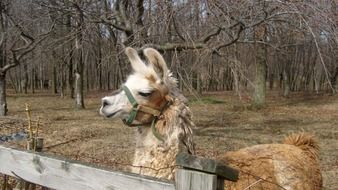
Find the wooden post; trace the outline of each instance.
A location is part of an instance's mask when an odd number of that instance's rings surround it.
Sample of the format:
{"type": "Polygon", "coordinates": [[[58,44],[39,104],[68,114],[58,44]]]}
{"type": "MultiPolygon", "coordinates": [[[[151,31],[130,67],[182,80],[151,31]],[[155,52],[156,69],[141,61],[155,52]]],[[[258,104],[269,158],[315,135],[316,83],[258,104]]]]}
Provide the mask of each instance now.
{"type": "Polygon", "coordinates": [[[1,190],[6,190],[10,188],[7,186],[9,186],[8,183],[8,177],[9,176],[5,175],[3,177],[3,184],[1,190]]]}
{"type": "Polygon", "coordinates": [[[42,152],[44,139],[41,137],[36,137],[35,140],[35,151],[38,152],[42,152]]]}
{"type": "Polygon", "coordinates": [[[224,188],[224,183],[218,183],[217,175],[213,174],[210,174],[202,172],[192,170],[184,169],[177,169],[175,178],[176,180],[176,190],[223,190],[224,188]]]}
{"type": "Polygon", "coordinates": [[[199,157],[184,153],[179,153],[176,158],[176,163],[180,168],[176,169],[176,176],[175,180],[176,186],[176,190],[224,190],[224,180],[234,181],[238,181],[238,171],[222,163],[220,163],[214,160],[199,157]]]}

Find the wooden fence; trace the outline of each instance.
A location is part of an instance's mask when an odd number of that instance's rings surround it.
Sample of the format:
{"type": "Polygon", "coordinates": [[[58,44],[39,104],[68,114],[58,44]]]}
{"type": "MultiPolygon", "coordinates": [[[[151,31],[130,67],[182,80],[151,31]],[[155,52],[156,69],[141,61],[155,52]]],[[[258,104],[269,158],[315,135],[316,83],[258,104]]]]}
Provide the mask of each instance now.
{"type": "Polygon", "coordinates": [[[239,173],[235,170],[219,163],[215,161],[185,154],[179,154],[176,160],[178,167],[176,170],[176,182],[161,180],[150,177],[134,174],[106,169],[82,163],[35,152],[19,150],[3,146],[0,146],[0,173],[17,178],[46,187],[54,189],[61,189],[84,190],[89,189],[98,190],[102,189],[115,190],[132,190],[130,189],[144,190],[223,190],[224,179],[229,180],[236,181],[239,173]]]}

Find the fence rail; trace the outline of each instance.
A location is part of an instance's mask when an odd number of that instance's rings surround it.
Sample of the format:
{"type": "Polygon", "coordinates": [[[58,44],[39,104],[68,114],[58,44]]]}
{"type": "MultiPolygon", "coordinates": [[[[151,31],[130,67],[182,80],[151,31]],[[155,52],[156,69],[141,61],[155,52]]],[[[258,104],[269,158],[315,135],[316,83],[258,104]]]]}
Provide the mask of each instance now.
{"type": "Polygon", "coordinates": [[[183,154],[177,156],[177,161],[183,165],[177,169],[176,176],[176,185],[174,182],[161,180],[155,178],[134,174],[106,169],[61,158],[40,153],[15,149],[3,146],[0,146],[0,173],[18,178],[35,184],[54,189],[70,189],[75,190],[94,189],[129,190],[131,189],[146,190],[216,190],[223,189],[223,182],[224,178],[230,180],[237,180],[238,174],[235,170],[219,164],[215,161],[192,156],[183,154]],[[189,163],[193,163],[190,167],[189,163]],[[226,176],[230,173],[229,177],[226,176]]]}
{"type": "Polygon", "coordinates": [[[138,175],[104,169],[60,158],[43,154],[13,149],[11,148],[0,146],[0,173],[22,179],[26,181],[50,188],[57,189],[71,189],[78,190],[91,189],[96,190],[101,189],[124,190],[136,189],[143,190],[157,189],[160,190],[175,190],[174,184],[170,182],[161,181],[157,179],[138,175]]]}

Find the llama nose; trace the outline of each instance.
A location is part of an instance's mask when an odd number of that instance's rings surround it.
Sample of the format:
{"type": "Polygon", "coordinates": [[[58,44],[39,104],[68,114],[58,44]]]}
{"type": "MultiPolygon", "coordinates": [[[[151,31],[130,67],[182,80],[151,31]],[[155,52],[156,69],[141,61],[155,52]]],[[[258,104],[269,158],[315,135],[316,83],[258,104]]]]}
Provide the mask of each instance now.
{"type": "Polygon", "coordinates": [[[108,106],[109,104],[108,100],[104,99],[102,101],[102,107],[108,106]]]}

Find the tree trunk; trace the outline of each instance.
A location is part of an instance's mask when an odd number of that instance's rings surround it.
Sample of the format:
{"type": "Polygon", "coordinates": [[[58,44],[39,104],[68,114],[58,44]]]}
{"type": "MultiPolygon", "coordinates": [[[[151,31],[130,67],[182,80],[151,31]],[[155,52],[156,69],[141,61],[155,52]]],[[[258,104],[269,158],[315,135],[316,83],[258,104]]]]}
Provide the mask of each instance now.
{"type": "Polygon", "coordinates": [[[110,85],[111,75],[111,71],[108,71],[107,74],[107,83],[106,83],[107,85],[107,89],[105,90],[110,90],[111,89],[110,85]]]}
{"type": "Polygon", "coordinates": [[[73,98],[74,98],[74,82],[73,77],[74,79],[73,72],[73,57],[72,59],[73,54],[71,50],[70,56],[71,56],[68,64],[69,68],[68,66],[68,85],[70,93],[70,97],[73,98]]]}
{"type": "Polygon", "coordinates": [[[98,66],[97,70],[98,69],[97,73],[98,71],[97,75],[99,76],[97,76],[98,80],[98,89],[101,90],[103,89],[102,72],[102,67],[101,62],[98,66]]]}
{"type": "Polygon", "coordinates": [[[90,70],[90,66],[88,63],[86,66],[86,75],[82,75],[83,78],[86,77],[86,80],[83,80],[83,82],[86,81],[86,90],[89,91],[90,91],[91,87],[92,87],[96,84],[93,85],[93,82],[92,84],[90,78],[92,77],[96,77],[94,76],[89,76],[91,75],[89,71],[90,70]]]}
{"type": "MultiPolygon", "coordinates": [[[[96,79],[97,83],[98,84],[96,84],[99,90],[102,90],[103,88],[102,71],[103,73],[102,69],[103,65],[102,64],[102,52],[101,45],[102,47],[101,40],[101,36],[100,32],[98,32],[99,40],[98,38],[97,47],[97,55],[94,57],[96,57],[96,61],[97,77],[96,76],[97,80],[96,79]]],[[[99,31],[100,31],[99,27],[98,30],[99,31]]]]}
{"type": "Polygon", "coordinates": [[[64,70],[64,66],[61,62],[60,66],[60,70],[61,72],[59,73],[60,79],[59,78],[60,84],[60,97],[63,98],[64,96],[64,82],[65,84],[64,77],[65,79],[64,75],[65,77],[64,70]]]}
{"type": "Polygon", "coordinates": [[[203,84],[201,79],[201,75],[199,72],[197,75],[197,91],[199,95],[202,95],[203,89],[203,84]]]}
{"type": "MultiPolygon", "coordinates": [[[[32,63],[31,67],[30,80],[31,93],[34,94],[35,92],[35,67],[32,63]]],[[[34,60],[35,60],[35,55],[33,51],[31,54],[31,59],[34,60]]]]}
{"type": "Polygon", "coordinates": [[[84,88],[83,73],[84,75],[83,59],[83,55],[82,42],[80,46],[79,44],[78,53],[78,62],[76,66],[75,79],[75,96],[76,107],[77,109],[81,109],[85,108],[84,103],[84,98],[83,94],[84,88]]]}
{"type": "MultiPolygon", "coordinates": [[[[71,99],[72,98],[74,98],[74,84],[73,67],[73,61],[74,51],[73,39],[69,44],[68,48],[69,54],[68,53],[69,58],[68,63],[68,86],[71,99]]],[[[71,19],[72,21],[71,14],[68,14],[66,17],[66,29],[68,33],[71,33],[72,31],[72,26],[71,19]]]]}
{"type": "Polygon", "coordinates": [[[35,92],[35,70],[33,66],[31,73],[31,91],[33,95],[35,92]]]}
{"type": "Polygon", "coordinates": [[[23,82],[24,94],[27,94],[28,92],[28,71],[27,62],[24,66],[24,77],[23,82]]]}
{"type": "Polygon", "coordinates": [[[0,116],[4,116],[7,115],[7,110],[8,112],[7,108],[6,95],[6,76],[3,72],[2,75],[0,72],[0,116]]]}
{"type": "Polygon", "coordinates": [[[284,68],[283,73],[283,95],[284,97],[288,97],[290,92],[290,79],[288,74],[284,68]]]}
{"type": "Polygon", "coordinates": [[[333,75],[331,79],[332,89],[333,94],[336,94],[338,89],[337,88],[338,73],[338,67],[335,68],[335,73],[333,75]]]}
{"type": "Polygon", "coordinates": [[[84,15],[82,11],[83,10],[77,9],[77,21],[76,30],[77,32],[75,42],[75,46],[77,58],[75,74],[75,92],[76,98],[75,96],[76,108],[79,109],[83,109],[85,108],[84,103],[84,95],[83,97],[84,91],[84,53],[83,42],[84,22],[84,15]]]}
{"type": "MultiPolygon", "coordinates": [[[[256,69],[254,85],[253,106],[257,108],[258,108],[262,107],[265,103],[266,91],[266,85],[267,65],[267,46],[265,45],[260,45],[256,42],[255,41],[254,45],[254,46],[257,51],[256,52],[256,69]]],[[[259,40],[266,41],[267,39],[267,26],[263,26],[256,31],[255,32],[255,40],[257,39],[259,40]]]]}
{"type": "Polygon", "coordinates": [[[55,94],[59,93],[57,91],[57,72],[56,63],[54,63],[53,68],[53,84],[52,82],[53,86],[53,93],[55,94]]]}
{"type": "Polygon", "coordinates": [[[269,78],[269,86],[270,90],[272,90],[274,86],[274,74],[272,73],[270,73],[269,78]]]}
{"type": "Polygon", "coordinates": [[[76,98],[75,96],[76,104],[76,108],[81,109],[85,108],[84,106],[83,89],[83,78],[77,71],[75,74],[75,90],[76,98]]]}
{"type": "Polygon", "coordinates": [[[255,107],[261,107],[265,104],[266,88],[266,63],[266,55],[265,48],[261,47],[258,49],[256,60],[257,58],[256,64],[256,68],[255,83],[254,81],[255,86],[253,100],[254,101],[253,103],[255,107]]]}
{"type": "Polygon", "coordinates": [[[265,104],[266,88],[266,73],[267,69],[266,58],[267,51],[266,53],[266,46],[262,45],[258,46],[257,45],[256,43],[257,48],[256,57],[256,68],[254,85],[253,104],[254,106],[258,108],[263,106],[265,104]]]}

